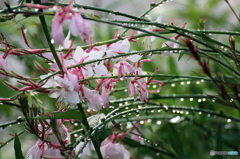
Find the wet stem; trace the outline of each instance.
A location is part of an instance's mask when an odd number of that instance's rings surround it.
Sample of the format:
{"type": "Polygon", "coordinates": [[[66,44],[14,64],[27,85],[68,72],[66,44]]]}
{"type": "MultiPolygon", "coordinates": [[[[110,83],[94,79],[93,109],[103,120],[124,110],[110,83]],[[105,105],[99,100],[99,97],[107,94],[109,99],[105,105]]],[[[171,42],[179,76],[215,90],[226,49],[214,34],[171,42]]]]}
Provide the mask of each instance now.
{"type": "MultiPolygon", "coordinates": [[[[86,127],[87,131],[91,130],[90,129],[89,122],[88,124],[87,118],[84,111],[82,106],[80,102],[78,105],[77,103],[78,108],[80,112],[83,117],[83,121],[82,122],[85,127],[86,127]]],[[[95,137],[94,138],[91,134],[91,139],[93,143],[95,149],[99,159],[103,159],[102,155],[100,151],[100,146],[98,142],[95,137]]]]}

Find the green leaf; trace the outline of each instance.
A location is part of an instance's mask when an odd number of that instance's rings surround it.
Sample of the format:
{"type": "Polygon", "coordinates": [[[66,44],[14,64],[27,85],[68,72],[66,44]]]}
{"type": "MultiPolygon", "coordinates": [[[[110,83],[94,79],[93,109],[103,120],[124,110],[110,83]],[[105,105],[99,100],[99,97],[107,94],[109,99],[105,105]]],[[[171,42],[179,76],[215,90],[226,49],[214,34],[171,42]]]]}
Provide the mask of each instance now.
{"type": "Polygon", "coordinates": [[[123,141],[124,143],[132,147],[143,147],[145,146],[141,144],[141,143],[134,140],[128,137],[125,137],[123,141]]]}
{"type": "Polygon", "coordinates": [[[15,135],[14,144],[15,154],[15,158],[18,159],[24,159],[24,158],[21,148],[21,144],[19,139],[16,133],[15,135]]]}
{"type": "Polygon", "coordinates": [[[101,19],[93,15],[89,14],[86,14],[93,19],[98,21],[101,20],[101,19]]]}
{"type": "Polygon", "coordinates": [[[183,55],[186,53],[182,52],[179,54],[178,61],[180,61],[180,60],[183,56],[183,55]]]}
{"type": "Polygon", "coordinates": [[[174,150],[178,155],[183,157],[184,155],[182,154],[184,154],[182,145],[179,143],[184,143],[181,140],[179,133],[177,131],[172,123],[168,123],[167,126],[168,131],[170,138],[170,140],[172,147],[174,150]]]}
{"type": "MultiPolygon", "coordinates": [[[[75,119],[81,122],[82,120],[82,115],[81,117],[80,112],[72,110],[70,110],[66,112],[60,112],[55,114],[55,118],[58,119],[75,119]]],[[[49,116],[42,116],[44,117],[38,117],[32,119],[40,120],[49,119],[49,116]]]]}
{"type": "MultiPolygon", "coordinates": [[[[112,133],[113,129],[113,124],[111,122],[107,122],[109,123],[106,123],[97,129],[96,130],[93,135],[100,143],[105,139],[112,133]]],[[[105,119],[105,115],[103,114],[99,114],[91,116],[87,119],[90,127],[94,127],[102,122],[102,119],[105,119]]]]}

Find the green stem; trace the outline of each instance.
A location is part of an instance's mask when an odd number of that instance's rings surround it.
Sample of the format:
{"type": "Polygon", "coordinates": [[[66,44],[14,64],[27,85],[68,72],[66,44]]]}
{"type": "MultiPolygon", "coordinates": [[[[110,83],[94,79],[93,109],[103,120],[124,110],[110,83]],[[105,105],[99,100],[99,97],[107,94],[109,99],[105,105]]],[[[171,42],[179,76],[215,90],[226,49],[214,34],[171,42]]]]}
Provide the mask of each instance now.
{"type": "Polygon", "coordinates": [[[39,16],[40,21],[43,29],[44,31],[44,33],[46,37],[47,41],[52,53],[55,60],[58,66],[62,73],[63,71],[63,69],[60,59],[59,59],[54,46],[51,42],[51,37],[47,27],[46,21],[44,16],[40,15],[42,16],[39,16]]]}
{"type": "MultiPolygon", "coordinates": [[[[8,140],[0,145],[0,149],[7,144],[9,144],[9,142],[10,142],[16,137],[14,136],[8,140]]],[[[17,136],[18,136],[22,135],[25,131],[24,130],[18,133],[17,132],[17,136]]]]}
{"type": "MultiPolygon", "coordinates": [[[[87,131],[90,131],[90,127],[88,122],[87,119],[87,118],[81,104],[79,104],[81,103],[77,104],[78,108],[81,113],[81,114],[83,117],[83,125],[86,127],[87,131]]],[[[94,136],[91,136],[91,139],[95,148],[97,154],[99,159],[103,159],[102,155],[100,151],[100,146],[98,142],[94,136]]]]}

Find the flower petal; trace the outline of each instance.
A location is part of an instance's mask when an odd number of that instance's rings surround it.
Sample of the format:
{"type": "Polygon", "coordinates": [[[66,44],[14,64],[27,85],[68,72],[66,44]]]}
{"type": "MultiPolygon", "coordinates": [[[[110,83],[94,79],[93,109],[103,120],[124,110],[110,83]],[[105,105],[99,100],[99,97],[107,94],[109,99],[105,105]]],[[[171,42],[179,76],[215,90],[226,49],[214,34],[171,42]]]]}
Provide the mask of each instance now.
{"type": "Polygon", "coordinates": [[[99,65],[93,68],[93,69],[97,75],[101,76],[102,75],[106,74],[108,71],[106,67],[107,66],[101,65],[99,65]]]}

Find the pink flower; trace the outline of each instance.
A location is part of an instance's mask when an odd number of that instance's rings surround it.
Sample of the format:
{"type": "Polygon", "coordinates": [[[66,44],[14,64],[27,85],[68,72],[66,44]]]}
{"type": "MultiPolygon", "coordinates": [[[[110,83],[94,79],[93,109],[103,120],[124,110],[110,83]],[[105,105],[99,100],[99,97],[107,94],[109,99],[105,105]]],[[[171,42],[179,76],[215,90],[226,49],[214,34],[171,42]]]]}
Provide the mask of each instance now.
{"type": "Polygon", "coordinates": [[[52,88],[49,94],[49,97],[54,98],[58,98],[59,96],[59,101],[62,101],[64,99],[71,105],[69,106],[74,106],[76,104],[80,102],[80,101],[79,97],[78,92],[80,88],[77,81],[77,76],[68,72],[67,73],[63,78],[56,76],[54,77],[55,85],[59,86],[63,89],[57,89],[59,88],[53,89],[52,88]]]}
{"type": "Polygon", "coordinates": [[[85,157],[89,156],[90,155],[92,150],[96,150],[95,149],[92,143],[90,142],[88,142],[86,146],[84,148],[82,147],[85,145],[85,142],[80,142],[76,147],[75,152],[77,153],[83,148],[83,151],[82,152],[78,157],[84,158],[85,157]]]}
{"type": "Polygon", "coordinates": [[[85,43],[85,42],[90,40],[90,36],[91,38],[93,36],[93,32],[90,25],[89,24],[85,19],[84,24],[84,29],[82,35],[81,33],[81,37],[84,43],[85,43]]]}
{"type": "Polygon", "coordinates": [[[145,83],[142,85],[145,90],[145,91],[142,89],[141,88],[140,95],[140,100],[145,103],[147,103],[148,93],[147,88],[147,84],[145,83]]]}
{"type": "Polygon", "coordinates": [[[48,149],[44,151],[44,152],[43,156],[48,157],[54,159],[62,159],[63,157],[61,154],[60,150],[58,149],[56,149],[52,147],[48,149]]]}
{"type": "Polygon", "coordinates": [[[135,82],[130,81],[132,82],[129,82],[128,89],[129,96],[130,96],[134,95],[134,101],[138,100],[137,99],[137,89],[134,83],[135,82]]]}
{"type": "MultiPolygon", "coordinates": [[[[129,151],[126,150],[122,144],[118,143],[115,143],[109,142],[102,146],[101,144],[100,150],[102,154],[104,159],[128,159],[130,158],[130,154],[129,151]]],[[[107,140],[109,140],[108,138],[107,140]]]]}
{"type": "Polygon", "coordinates": [[[89,90],[91,89],[84,87],[86,86],[82,86],[82,89],[79,90],[81,90],[79,94],[81,99],[81,100],[85,101],[83,100],[87,101],[87,105],[89,109],[100,110],[102,109],[104,103],[103,102],[102,98],[100,96],[98,91],[94,90],[89,90]]]}
{"type": "Polygon", "coordinates": [[[43,155],[44,151],[47,147],[47,144],[42,142],[40,139],[39,139],[34,146],[30,148],[26,154],[25,158],[28,159],[28,158],[35,159],[40,159],[40,156],[43,155]]]}
{"type": "Polygon", "coordinates": [[[104,87],[102,89],[101,97],[103,101],[103,105],[107,108],[109,107],[109,94],[108,90],[104,87]]]}
{"type": "Polygon", "coordinates": [[[132,139],[138,141],[139,142],[143,142],[143,139],[139,137],[140,135],[139,130],[140,132],[140,127],[138,117],[136,119],[135,127],[138,129],[134,129],[133,134],[131,137],[132,139]]]}
{"type": "Polygon", "coordinates": [[[80,14],[75,13],[72,17],[72,20],[69,26],[69,31],[70,31],[72,35],[77,36],[83,34],[84,30],[85,30],[84,19],[82,18],[80,14]]]}
{"type": "Polygon", "coordinates": [[[64,35],[63,28],[60,21],[61,20],[61,16],[60,18],[59,13],[56,13],[53,19],[52,20],[52,29],[51,33],[52,39],[53,39],[55,44],[58,45],[62,44],[64,40],[64,35]]]}

